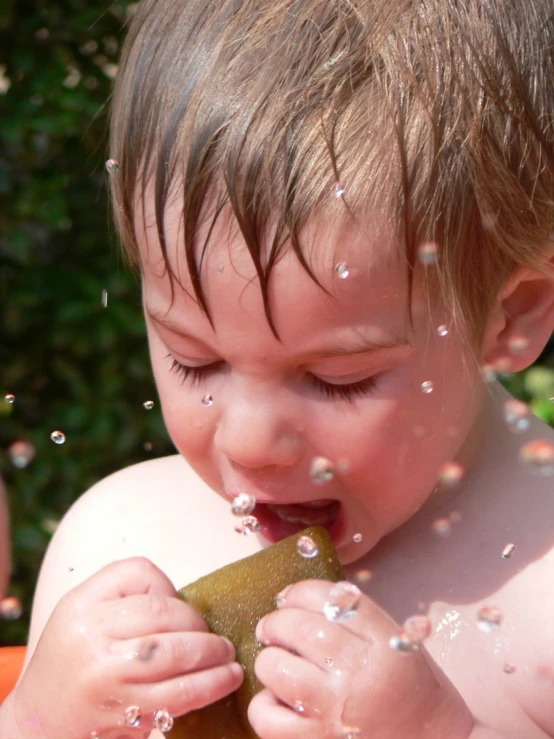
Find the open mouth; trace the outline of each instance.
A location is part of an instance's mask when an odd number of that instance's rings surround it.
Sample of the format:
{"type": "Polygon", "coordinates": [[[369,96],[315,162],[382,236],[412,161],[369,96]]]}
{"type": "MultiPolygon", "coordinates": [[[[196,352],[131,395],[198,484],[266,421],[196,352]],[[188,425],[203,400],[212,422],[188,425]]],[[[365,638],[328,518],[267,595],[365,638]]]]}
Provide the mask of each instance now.
{"type": "Polygon", "coordinates": [[[297,504],[288,504],[258,503],[255,508],[254,515],[258,518],[260,525],[260,533],[272,543],[294,534],[310,526],[317,525],[325,527],[334,542],[338,541],[341,504],[336,500],[320,499],[297,504]]]}

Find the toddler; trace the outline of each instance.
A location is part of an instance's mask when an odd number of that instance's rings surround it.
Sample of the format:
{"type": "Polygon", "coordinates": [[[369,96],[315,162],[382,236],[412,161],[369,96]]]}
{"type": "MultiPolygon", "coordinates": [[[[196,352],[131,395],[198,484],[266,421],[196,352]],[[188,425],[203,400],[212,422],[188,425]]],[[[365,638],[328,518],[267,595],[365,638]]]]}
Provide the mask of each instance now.
{"type": "Polygon", "coordinates": [[[162,736],[174,718],[233,692],[244,678],[230,641],[210,633],[200,615],[175,597],[175,589],[314,523],[327,528],[348,577],[362,591],[350,619],[333,623],[322,611],[332,586],[327,581],[301,581],[281,595],[277,609],[259,622],[256,672],[264,687],[249,705],[249,722],[260,739],[355,737],[377,739],[543,739],[554,736],[554,433],[497,384],[496,374],[523,370],[540,355],[554,327],[554,14],[549,0],[141,0],[130,25],[112,101],[109,177],[117,226],[127,256],[140,272],[151,360],[165,424],[179,454],[127,468],[98,483],[77,501],[53,537],[37,588],[25,671],[0,713],[2,739],[75,739],[162,736]],[[236,523],[230,506],[238,494],[255,499],[254,519],[236,523]]]}

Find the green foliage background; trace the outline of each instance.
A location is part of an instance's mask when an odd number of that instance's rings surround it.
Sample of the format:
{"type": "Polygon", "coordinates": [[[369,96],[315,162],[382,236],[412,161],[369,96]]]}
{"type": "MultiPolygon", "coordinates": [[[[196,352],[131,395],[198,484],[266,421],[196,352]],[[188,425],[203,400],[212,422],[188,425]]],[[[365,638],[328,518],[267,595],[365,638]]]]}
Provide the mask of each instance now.
{"type": "MultiPolygon", "coordinates": [[[[162,426],[158,405],[146,412],[143,401],[157,398],[147,355],[138,283],[122,264],[109,224],[106,190],[106,108],[129,4],[78,0],[4,0],[0,8],[0,428],[0,468],[8,486],[13,532],[13,569],[10,593],[20,598],[25,610],[21,620],[0,622],[0,645],[25,643],[31,601],[40,562],[57,521],[76,498],[94,482],[117,469],[155,455],[171,453],[172,447],[162,426]],[[15,439],[29,442],[35,450],[35,458],[23,470],[13,466],[8,449],[15,439]],[[64,445],[54,445],[49,434],[59,428],[68,438],[64,445]],[[17,396],[13,406],[1,400],[7,392],[17,396]],[[108,306],[102,307],[102,290],[108,290],[108,306]]],[[[530,401],[536,413],[551,423],[554,418],[552,358],[549,349],[536,368],[506,380],[518,395],[530,401]]]]}

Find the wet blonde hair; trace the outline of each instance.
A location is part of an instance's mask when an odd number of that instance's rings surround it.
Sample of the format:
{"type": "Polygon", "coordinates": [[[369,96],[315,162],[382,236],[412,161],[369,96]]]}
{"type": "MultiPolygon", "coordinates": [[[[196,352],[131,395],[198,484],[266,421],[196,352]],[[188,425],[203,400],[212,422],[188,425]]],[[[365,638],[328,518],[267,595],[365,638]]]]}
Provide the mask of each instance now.
{"type": "Polygon", "coordinates": [[[128,29],[112,101],[110,155],[120,161],[120,173],[110,179],[117,227],[130,262],[139,265],[135,224],[144,196],[154,197],[158,236],[168,268],[163,212],[173,187],[183,188],[183,246],[197,299],[209,315],[202,288],[201,261],[210,238],[198,250],[195,238],[208,201],[216,202],[210,212],[212,227],[225,206],[231,207],[257,270],[270,324],[267,288],[271,270],[282,249],[293,248],[304,267],[313,274],[298,239],[299,230],[311,216],[332,212],[338,226],[372,211],[387,212],[396,226],[399,247],[411,276],[417,265],[417,247],[426,242],[438,243],[441,257],[432,270],[435,283],[458,325],[471,341],[480,341],[484,320],[495,303],[501,285],[518,265],[541,268],[554,226],[554,7],[551,0],[197,0],[141,0],[128,29]],[[337,182],[344,191],[337,209],[337,182]],[[271,244],[264,243],[271,223],[271,244]]]}

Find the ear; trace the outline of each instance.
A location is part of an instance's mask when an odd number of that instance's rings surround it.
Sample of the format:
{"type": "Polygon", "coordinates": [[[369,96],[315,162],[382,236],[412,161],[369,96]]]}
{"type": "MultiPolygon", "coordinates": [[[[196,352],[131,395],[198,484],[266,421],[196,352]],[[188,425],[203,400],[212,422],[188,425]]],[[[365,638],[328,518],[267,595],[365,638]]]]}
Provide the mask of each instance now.
{"type": "Polygon", "coordinates": [[[528,268],[518,268],[507,281],[500,292],[497,306],[490,317],[483,345],[482,359],[484,363],[501,371],[516,372],[526,368],[536,360],[544,348],[554,329],[554,256],[547,262],[544,274],[528,268]]]}

